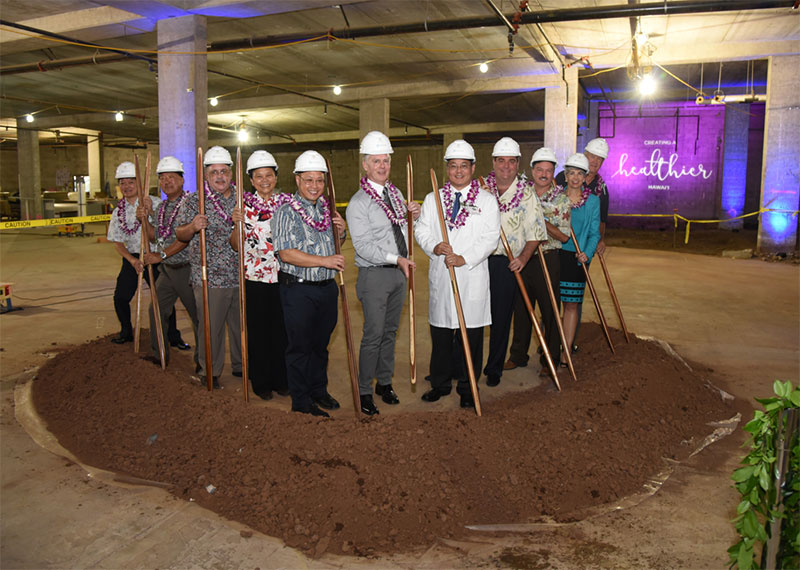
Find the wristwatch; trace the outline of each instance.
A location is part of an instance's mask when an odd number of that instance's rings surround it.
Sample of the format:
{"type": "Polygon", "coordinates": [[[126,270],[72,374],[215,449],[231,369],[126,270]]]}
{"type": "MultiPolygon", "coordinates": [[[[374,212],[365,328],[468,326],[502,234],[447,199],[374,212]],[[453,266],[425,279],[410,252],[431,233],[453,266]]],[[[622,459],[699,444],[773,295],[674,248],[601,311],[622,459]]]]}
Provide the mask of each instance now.
{"type": "Polygon", "coordinates": [[[161,251],[160,254],[162,261],[166,259],[167,257],[167,255],[165,251],[161,251]]]}

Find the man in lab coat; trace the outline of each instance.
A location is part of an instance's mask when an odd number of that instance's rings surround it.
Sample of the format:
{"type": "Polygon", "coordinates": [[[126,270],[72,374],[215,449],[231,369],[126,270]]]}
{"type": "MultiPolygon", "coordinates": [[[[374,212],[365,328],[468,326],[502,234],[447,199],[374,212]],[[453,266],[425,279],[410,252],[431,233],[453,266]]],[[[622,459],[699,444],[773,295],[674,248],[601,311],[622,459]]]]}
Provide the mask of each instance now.
{"type": "Polygon", "coordinates": [[[479,374],[482,361],[483,327],[491,324],[488,257],[497,246],[500,229],[499,209],[495,197],[480,188],[477,180],[473,180],[475,165],[474,149],[465,140],[456,140],[448,146],[445,153],[448,181],[438,192],[427,194],[423,204],[421,214],[414,228],[416,240],[430,259],[429,270],[429,318],[432,346],[430,369],[431,389],[422,396],[423,401],[433,402],[452,392],[451,375],[457,379],[457,391],[461,398],[461,408],[474,408],[475,404],[469,384],[465,359],[461,357],[451,366],[454,345],[459,354],[463,354],[455,301],[449,275],[449,267],[454,267],[460,293],[474,370],[479,374]],[[443,242],[436,204],[437,199],[441,200],[449,237],[449,245],[443,242]]]}

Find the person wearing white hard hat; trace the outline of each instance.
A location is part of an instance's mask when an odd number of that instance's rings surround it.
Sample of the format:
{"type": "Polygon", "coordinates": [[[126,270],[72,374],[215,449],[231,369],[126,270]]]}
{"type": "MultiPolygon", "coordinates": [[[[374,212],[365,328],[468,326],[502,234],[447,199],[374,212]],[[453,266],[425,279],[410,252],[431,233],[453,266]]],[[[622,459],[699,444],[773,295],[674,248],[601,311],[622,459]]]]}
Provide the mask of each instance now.
{"type": "MultiPolygon", "coordinates": [[[[191,281],[195,296],[198,318],[197,339],[205,338],[203,311],[200,240],[199,232],[205,228],[206,242],[206,268],[212,363],[212,381],[214,389],[222,388],[219,380],[224,368],[226,326],[230,353],[232,374],[238,377],[242,375],[241,340],[241,325],[239,313],[238,256],[229,243],[234,228],[232,212],[236,204],[236,194],[232,182],[232,160],[229,152],[221,146],[213,146],[206,151],[203,159],[204,175],[204,186],[187,197],[178,215],[176,235],[179,240],[189,243],[191,276],[191,281]],[[204,192],[205,215],[199,215],[198,192],[204,192]]],[[[198,342],[199,372],[202,377],[207,377],[205,347],[205,342],[198,342]]]]}
{"type": "Polygon", "coordinates": [[[387,136],[380,131],[371,131],[361,140],[360,151],[365,176],[360,179],[360,187],[350,200],[345,213],[355,253],[355,264],[359,268],[356,291],[363,308],[364,321],[359,356],[359,384],[361,411],[368,416],[379,413],[372,396],[372,380],[376,379],[375,393],[387,404],[394,405],[400,402],[392,387],[396,334],[401,316],[409,273],[415,270],[416,264],[408,259],[407,211],[411,211],[415,219],[420,215],[419,204],[406,202],[401,192],[389,181],[393,149],[387,136]]]}
{"type": "MultiPolygon", "coordinates": [[[[565,163],[565,174],[567,185],[565,192],[570,201],[571,213],[571,228],[575,235],[581,250],[579,255],[571,237],[563,244],[560,254],[560,286],[561,300],[564,305],[563,323],[567,346],[562,348],[566,350],[573,345],[579,318],[579,308],[583,301],[586,279],[582,265],[589,266],[601,238],[600,229],[600,199],[583,183],[589,170],[589,162],[584,154],[579,153],[571,156],[565,163]]],[[[561,360],[562,366],[566,366],[563,354],[561,360]]]]}
{"type": "Polygon", "coordinates": [[[449,267],[455,268],[467,331],[474,371],[481,371],[483,346],[483,326],[492,325],[488,257],[497,247],[500,229],[500,215],[496,198],[481,188],[477,180],[473,180],[475,165],[474,149],[465,140],[456,140],[448,146],[445,153],[448,180],[441,189],[426,196],[419,219],[414,227],[416,240],[429,258],[429,321],[432,345],[430,368],[431,389],[421,396],[424,401],[433,402],[451,393],[453,375],[457,380],[457,390],[462,408],[474,408],[475,404],[468,379],[453,291],[450,280],[449,267]],[[441,200],[448,230],[449,244],[445,244],[441,231],[436,201],[441,200]],[[454,359],[455,350],[462,356],[454,359]]]}
{"type": "MultiPolygon", "coordinates": [[[[570,215],[571,210],[569,200],[561,187],[554,184],[554,171],[557,161],[555,153],[546,146],[535,150],[530,163],[532,188],[538,198],[544,213],[548,237],[547,241],[541,247],[552,287],[557,300],[559,296],[560,264],[559,252],[563,242],[569,239],[570,215]]],[[[560,346],[561,342],[557,322],[560,316],[553,308],[548,289],[546,277],[538,259],[533,259],[520,273],[534,305],[538,303],[542,315],[543,331],[549,351],[555,366],[559,363],[560,346]]],[[[506,370],[527,365],[529,358],[528,352],[532,334],[532,325],[528,311],[519,292],[515,300],[514,321],[514,333],[508,360],[504,366],[506,370]]],[[[543,353],[540,358],[541,367],[539,374],[543,376],[550,372],[543,353]]]]}
{"type": "Polygon", "coordinates": [[[335,281],[336,273],[345,269],[345,256],[336,253],[334,239],[344,240],[346,235],[344,219],[337,212],[331,215],[327,200],[324,196],[328,169],[324,158],[315,151],[306,151],[297,158],[294,169],[297,192],[290,201],[279,208],[273,218],[273,243],[280,265],[278,279],[287,335],[286,364],[288,385],[293,411],[324,417],[329,415],[322,408],[329,410],[339,409],[340,403],[328,393],[328,345],[338,317],[338,288],[335,281]]]}
{"type": "MultiPolygon", "coordinates": [[[[265,400],[271,399],[274,391],[283,397],[289,395],[286,376],[285,353],[287,342],[279,290],[278,277],[279,267],[273,244],[272,222],[274,214],[281,205],[289,200],[291,196],[276,191],[278,166],[274,156],[265,150],[257,150],[247,160],[246,171],[254,191],[244,194],[244,211],[234,207],[232,217],[235,222],[244,222],[244,260],[247,334],[248,342],[248,376],[255,394],[265,400]]],[[[233,232],[229,241],[234,250],[239,251],[239,232],[233,232]]]]}
{"type": "MultiPolygon", "coordinates": [[[[159,161],[156,168],[160,187],[168,199],[161,202],[151,218],[146,218],[145,227],[148,237],[157,246],[143,257],[144,263],[156,266],[158,273],[155,284],[158,300],[164,338],[168,340],[170,346],[183,350],[188,350],[192,347],[184,342],[174,323],[176,302],[179,298],[191,319],[195,341],[194,359],[196,366],[198,362],[197,341],[197,312],[193,289],[190,284],[190,270],[188,245],[175,237],[176,220],[187,195],[184,191],[184,171],[182,163],[176,157],[166,156],[159,161]]],[[[151,348],[153,352],[151,360],[160,361],[155,324],[154,312],[151,305],[150,312],[151,348]]],[[[170,361],[168,348],[165,352],[166,362],[170,361]]]]}
{"type": "Polygon", "coordinates": [[[484,371],[487,377],[487,386],[497,386],[500,382],[504,367],[515,300],[515,296],[519,295],[517,283],[513,273],[520,273],[527,267],[539,243],[548,239],[541,206],[524,176],[518,175],[521,153],[519,145],[513,138],[503,137],[493,146],[493,170],[486,176],[486,183],[490,192],[496,197],[499,205],[501,225],[515,259],[509,262],[503,243],[499,241],[496,248],[488,258],[491,296],[491,319],[489,353],[484,371]]]}
{"type": "MultiPolygon", "coordinates": [[[[123,197],[118,203],[112,214],[107,234],[108,241],[112,243],[122,258],[122,265],[116,281],[113,299],[116,314],[120,324],[120,333],[110,340],[118,345],[133,341],[133,327],[131,321],[130,303],[137,290],[138,282],[138,274],[144,272],[144,265],[140,259],[141,235],[141,220],[137,216],[138,201],[135,165],[131,162],[122,162],[116,169],[116,178],[123,197]]],[[[142,215],[146,217],[160,202],[160,198],[146,196],[143,205],[142,215]]],[[[149,286],[149,275],[145,273],[145,278],[149,286]]]]}

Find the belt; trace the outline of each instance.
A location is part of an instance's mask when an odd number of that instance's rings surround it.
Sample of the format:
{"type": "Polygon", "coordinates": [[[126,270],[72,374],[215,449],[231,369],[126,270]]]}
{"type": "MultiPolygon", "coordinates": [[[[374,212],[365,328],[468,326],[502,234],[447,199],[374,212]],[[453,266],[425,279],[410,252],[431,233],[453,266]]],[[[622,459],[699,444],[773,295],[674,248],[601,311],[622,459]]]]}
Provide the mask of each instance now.
{"type": "Polygon", "coordinates": [[[173,264],[172,264],[164,262],[164,266],[169,268],[172,269],[179,269],[190,265],[190,262],[185,262],[173,264]]]}
{"type": "MultiPolygon", "coordinates": [[[[542,250],[545,256],[555,253],[556,253],[560,250],[558,249],[552,249],[544,250],[545,249],[542,250]]],[[[538,255],[538,251],[535,251],[533,255],[536,256],[538,255]]]]}
{"type": "Polygon", "coordinates": [[[300,278],[285,272],[279,271],[278,276],[278,283],[283,285],[298,284],[317,286],[325,286],[334,282],[334,279],[329,279],[318,281],[314,281],[300,278]]]}
{"type": "Polygon", "coordinates": [[[368,268],[387,268],[396,269],[399,267],[395,264],[382,264],[384,265],[380,265],[368,266],[368,268]]]}

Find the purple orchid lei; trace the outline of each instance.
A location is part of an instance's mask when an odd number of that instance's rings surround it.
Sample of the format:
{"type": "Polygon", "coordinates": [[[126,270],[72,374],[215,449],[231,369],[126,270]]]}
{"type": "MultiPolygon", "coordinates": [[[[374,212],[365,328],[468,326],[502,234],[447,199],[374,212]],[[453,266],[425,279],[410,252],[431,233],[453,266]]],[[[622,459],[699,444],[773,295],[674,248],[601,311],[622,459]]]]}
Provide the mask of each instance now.
{"type": "Polygon", "coordinates": [[[452,229],[460,228],[464,226],[470,210],[474,207],[474,203],[478,195],[480,186],[477,180],[472,180],[469,191],[465,199],[461,201],[460,208],[458,213],[454,222],[450,221],[454,204],[454,199],[452,194],[451,185],[449,181],[445,183],[442,189],[443,196],[443,200],[445,207],[445,217],[449,228],[452,229]]]}
{"type": "Polygon", "coordinates": [[[314,220],[310,214],[306,210],[302,203],[296,197],[291,196],[287,202],[291,209],[295,211],[306,225],[320,232],[326,232],[331,225],[331,215],[328,206],[328,200],[323,196],[318,199],[322,207],[323,213],[323,219],[319,221],[314,220]]]}
{"type": "Polygon", "coordinates": [[[122,198],[117,205],[117,216],[121,226],[121,230],[127,235],[132,235],[139,231],[141,224],[139,219],[136,220],[132,227],[128,227],[126,220],[126,205],[127,207],[126,199],[122,198]]]}
{"type": "Polygon", "coordinates": [[[289,194],[279,193],[273,196],[266,202],[256,193],[244,193],[244,200],[245,204],[268,219],[271,218],[277,209],[284,204],[290,203],[292,198],[289,194]]]}
{"type": "Polygon", "coordinates": [[[523,197],[527,182],[524,176],[518,179],[515,189],[515,192],[510,201],[506,203],[501,202],[498,188],[497,188],[495,172],[493,171],[487,174],[486,183],[491,193],[497,198],[500,211],[504,213],[512,211],[518,207],[523,197]]]}
{"type": "Polygon", "coordinates": [[[400,192],[391,182],[387,182],[386,186],[389,190],[389,197],[393,207],[394,212],[386,203],[374,188],[368,181],[367,177],[362,177],[360,181],[360,187],[385,213],[391,224],[399,226],[405,225],[407,221],[404,215],[397,216],[396,212],[405,212],[406,208],[405,203],[400,192]]]}
{"type": "Polygon", "coordinates": [[[184,192],[179,199],[169,218],[165,221],[165,216],[167,201],[162,202],[162,208],[159,210],[157,222],[158,222],[157,235],[162,238],[167,238],[172,232],[173,225],[183,203],[188,195],[188,193],[184,192]]]}
{"type": "MultiPolygon", "coordinates": [[[[216,195],[217,193],[209,188],[207,181],[204,184],[205,197],[211,202],[218,215],[228,224],[233,224],[232,217],[226,213],[219,199],[216,195]]],[[[235,187],[232,183],[230,187],[232,192],[236,191],[235,187]]]]}
{"type": "MultiPolygon", "coordinates": [[[[586,202],[591,193],[590,189],[586,186],[582,184],[581,191],[581,199],[577,202],[573,202],[570,198],[570,204],[572,209],[581,208],[586,202]]],[[[564,191],[567,192],[567,190],[565,187],[564,191]]]]}

